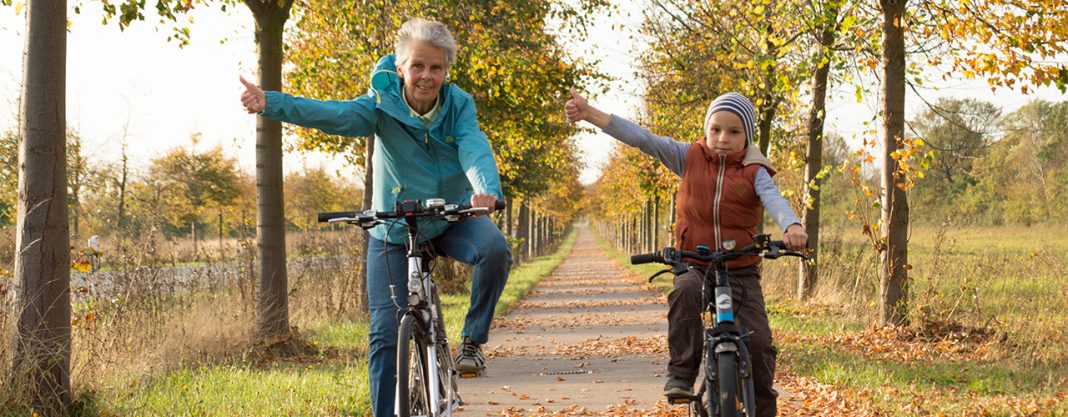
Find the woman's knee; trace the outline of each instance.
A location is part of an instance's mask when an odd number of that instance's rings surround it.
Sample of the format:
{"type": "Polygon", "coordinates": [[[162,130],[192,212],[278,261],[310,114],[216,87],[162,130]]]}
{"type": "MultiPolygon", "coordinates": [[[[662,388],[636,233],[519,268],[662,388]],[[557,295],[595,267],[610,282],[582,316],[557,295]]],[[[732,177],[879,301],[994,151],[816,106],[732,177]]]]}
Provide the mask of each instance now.
{"type": "Polygon", "coordinates": [[[507,268],[511,266],[512,260],[512,253],[510,245],[502,234],[498,234],[498,236],[488,239],[482,249],[482,256],[483,262],[502,264],[507,268]]]}

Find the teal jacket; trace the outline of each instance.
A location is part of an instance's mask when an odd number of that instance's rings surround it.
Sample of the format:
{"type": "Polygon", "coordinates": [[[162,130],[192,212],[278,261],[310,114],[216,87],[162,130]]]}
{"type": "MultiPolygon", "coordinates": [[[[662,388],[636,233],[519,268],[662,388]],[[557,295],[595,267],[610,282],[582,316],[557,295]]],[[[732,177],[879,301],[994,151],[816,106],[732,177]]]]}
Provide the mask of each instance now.
{"type": "MultiPolygon", "coordinates": [[[[428,129],[411,111],[401,97],[402,91],[393,55],[387,55],[379,60],[371,76],[371,87],[368,94],[352,100],[328,101],[309,99],[272,91],[266,92],[266,107],[260,116],[321,130],[329,134],[348,136],[376,136],[372,161],[373,173],[372,210],[392,211],[397,201],[442,198],[451,203],[469,202],[474,193],[489,193],[503,199],[497,166],[485,133],[479,127],[475,105],[471,95],[454,85],[445,82],[439,95],[440,112],[428,129]]],[[[379,225],[370,231],[372,237],[396,244],[407,242],[407,231],[403,223],[379,225]]],[[[449,225],[442,220],[420,222],[420,234],[423,240],[439,236],[449,225]]]]}

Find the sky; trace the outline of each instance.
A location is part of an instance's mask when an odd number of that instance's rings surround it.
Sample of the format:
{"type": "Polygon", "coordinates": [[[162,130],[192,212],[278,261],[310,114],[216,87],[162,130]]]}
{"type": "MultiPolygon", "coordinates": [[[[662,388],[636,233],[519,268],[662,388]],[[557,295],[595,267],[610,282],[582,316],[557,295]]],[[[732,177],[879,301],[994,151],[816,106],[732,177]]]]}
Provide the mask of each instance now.
{"type": "MultiPolygon", "coordinates": [[[[255,118],[243,112],[238,97],[242,89],[237,76],[255,77],[256,59],[251,12],[239,5],[224,12],[208,6],[193,13],[191,46],[179,48],[177,42],[168,42],[169,27],[148,22],[135,22],[122,33],[115,22],[102,26],[99,2],[91,2],[82,6],[81,14],[70,14],[72,25],[68,34],[67,107],[69,126],[81,134],[89,157],[97,160],[118,161],[124,136],[135,167],[145,168],[149,160],[176,146],[190,146],[192,134],[201,133],[198,150],[221,146],[226,153],[237,158],[243,170],[254,172],[255,118]]],[[[635,118],[645,86],[635,74],[634,64],[642,46],[638,31],[642,17],[638,0],[617,1],[619,13],[598,15],[589,40],[569,43],[577,56],[602,60],[599,69],[614,78],[607,94],[587,98],[595,107],[628,118],[635,118]]],[[[19,94],[25,26],[25,11],[17,15],[14,7],[0,7],[0,131],[17,128],[16,100],[19,94]]],[[[864,125],[878,109],[878,96],[869,94],[858,104],[850,87],[837,87],[829,98],[827,126],[849,138],[873,127],[864,125]]],[[[993,94],[983,82],[973,81],[939,82],[939,91],[926,93],[929,101],[939,96],[970,97],[990,100],[1009,113],[1036,96],[1059,101],[1068,97],[1053,88],[1043,88],[1030,97],[1005,89],[993,94]]],[[[587,166],[580,179],[586,184],[595,180],[615,140],[602,133],[589,133],[578,136],[587,166]]],[[[357,178],[357,170],[343,163],[342,158],[316,153],[307,154],[288,153],[283,161],[287,172],[320,165],[348,177],[357,178]]],[[[908,115],[922,111],[922,105],[910,91],[908,115]]]]}

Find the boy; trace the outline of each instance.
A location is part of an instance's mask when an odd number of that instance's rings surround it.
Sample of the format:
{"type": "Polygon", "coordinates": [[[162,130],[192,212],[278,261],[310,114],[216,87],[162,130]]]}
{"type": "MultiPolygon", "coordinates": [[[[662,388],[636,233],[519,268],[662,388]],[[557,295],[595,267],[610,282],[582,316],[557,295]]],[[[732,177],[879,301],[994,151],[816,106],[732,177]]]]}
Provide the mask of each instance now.
{"type": "MultiPolygon", "coordinates": [[[[677,200],[676,247],[693,252],[699,244],[720,249],[725,241],[734,240],[738,248],[749,245],[762,218],[762,205],[767,207],[771,216],[784,230],[784,241],[790,250],[803,250],[807,243],[808,237],[796,215],[770,178],[775,172],[770,163],[753,144],[755,112],[751,102],[739,93],[727,93],[717,98],[709,105],[704,118],[704,138],[693,143],[685,143],[654,135],[640,126],[614,115],[607,114],[590,105],[573,88],[565,109],[570,122],[585,120],[622,142],[658,159],[670,170],[681,177],[677,200]]],[[[692,272],[675,277],[674,289],[669,296],[669,352],[668,379],[663,393],[670,398],[691,396],[702,358],[704,328],[702,316],[712,288],[704,288],[702,277],[692,272]]],[[[758,417],[771,417],[777,414],[776,392],[773,388],[776,350],[773,344],[760,283],[759,256],[747,256],[727,263],[733,294],[737,322],[753,332],[749,337],[758,417]]]]}

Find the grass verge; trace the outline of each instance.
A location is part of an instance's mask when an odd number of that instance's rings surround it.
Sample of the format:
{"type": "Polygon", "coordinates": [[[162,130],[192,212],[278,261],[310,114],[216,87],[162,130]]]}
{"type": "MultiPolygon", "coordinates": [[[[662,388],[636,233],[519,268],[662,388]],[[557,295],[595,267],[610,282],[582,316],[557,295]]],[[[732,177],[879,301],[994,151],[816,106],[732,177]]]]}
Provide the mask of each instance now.
{"type": "MultiPolygon", "coordinates": [[[[866,404],[872,415],[913,416],[1006,416],[1068,416],[1068,363],[1055,360],[1039,361],[1022,359],[1027,350],[1042,349],[1044,357],[1061,357],[1062,340],[1050,340],[1037,346],[995,331],[984,332],[982,324],[933,334],[914,328],[873,328],[864,318],[838,305],[800,302],[787,295],[765,290],[768,314],[779,351],[779,368],[833,386],[834,392],[808,393],[803,395],[842,395],[866,404]]],[[[628,254],[615,249],[598,235],[596,240],[609,257],[636,274],[646,277],[664,268],[658,264],[630,265],[628,254]]],[[[989,269],[999,263],[950,252],[942,262],[989,269]]],[[[788,280],[795,271],[793,263],[766,267],[763,280],[788,280]]],[[[653,282],[658,291],[668,293],[673,287],[668,275],[653,282]]],[[[1016,297],[1017,303],[1022,299],[1040,300],[1035,310],[1057,306],[1055,301],[1034,297],[1016,297]]],[[[952,274],[940,279],[954,283],[960,274],[952,274]]],[[[986,293],[1005,298],[1004,289],[986,293]]],[[[1056,339],[1057,331],[1042,331],[1056,339]]],[[[1021,259],[1036,258],[1025,254],[1021,259]]],[[[1044,296],[1057,293],[1047,290],[1044,296]]],[[[791,401],[789,393],[783,401],[791,401]]]]}
{"type": "MultiPolygon", "coordinates": [[[[77,415],[86,416],[259,416],[274,415],[297,416],[370,416],[368,376],[366,365],[368,324],[364,322],[326,323],[312,327],[307,332],[305,353],[294,356],[277,356],[261,350],[248,350],[224,360],[181,364],[177,370],[158,375],[149,375],[118,385],[97,387],[79,395],[77,415]]],[[[570,251],[576,238],[573,232],[554,254],[531,260],[514,269],[496,310],[497,317],[503,315],[537,283],[559,265],[570,251]]],[[[445,294],[442,299],[450,340],[456,345],[469,302],[467,294],[445,294]]],[[[21,414],[0,410],[0,416],[21,414]]]]}

